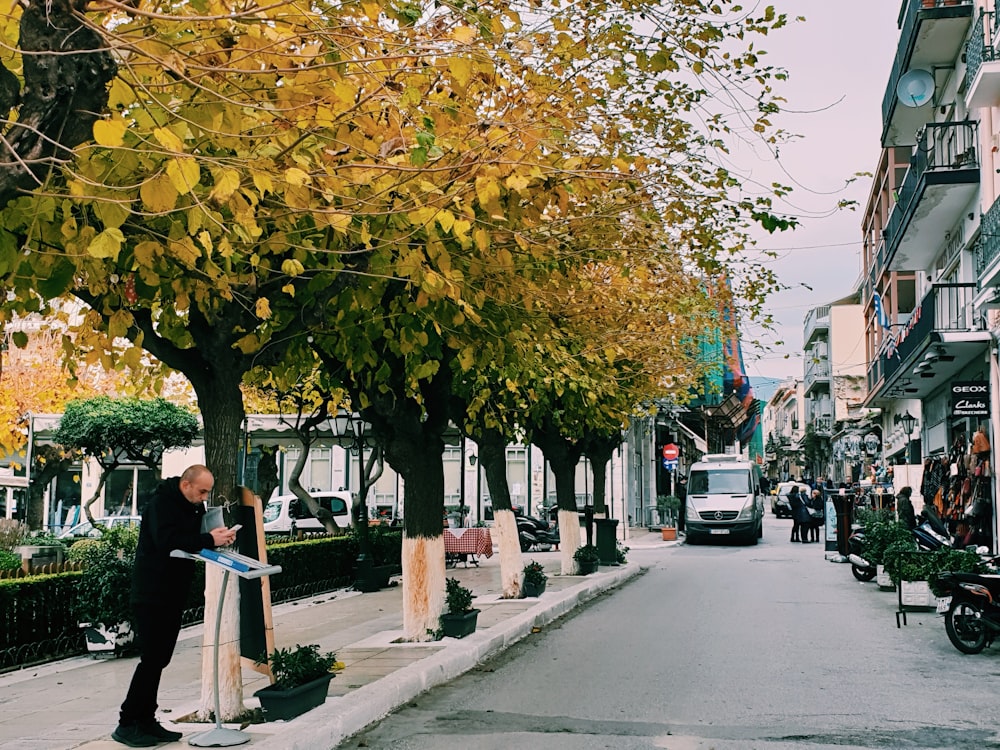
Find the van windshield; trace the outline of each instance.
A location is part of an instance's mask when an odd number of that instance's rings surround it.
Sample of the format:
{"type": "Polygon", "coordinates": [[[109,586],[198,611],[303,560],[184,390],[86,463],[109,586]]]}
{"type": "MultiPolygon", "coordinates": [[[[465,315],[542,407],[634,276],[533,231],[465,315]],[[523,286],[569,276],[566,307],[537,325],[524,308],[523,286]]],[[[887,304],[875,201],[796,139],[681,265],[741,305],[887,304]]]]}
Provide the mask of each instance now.
{"type": "Polygon", "coordinates": [[[688,494],[748,494],[752,491],[750,485],[750,473],[745,469],[714,469],[710,470],[691,470],[688,486],[688,494]]]}

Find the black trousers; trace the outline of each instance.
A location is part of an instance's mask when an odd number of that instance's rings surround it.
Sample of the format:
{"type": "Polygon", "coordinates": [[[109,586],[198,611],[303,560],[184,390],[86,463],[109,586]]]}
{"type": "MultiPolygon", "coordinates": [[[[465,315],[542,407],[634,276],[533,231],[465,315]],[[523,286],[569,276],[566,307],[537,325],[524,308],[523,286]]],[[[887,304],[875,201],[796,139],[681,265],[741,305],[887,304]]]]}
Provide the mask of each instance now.
{"type": "Polygon", "coordinates": [[[133,607],[133,624],[138,642],[140,658],[133,675],[127,694],[120,711],[120,724],[148,723],[153,721],[157,704],[157,697],[162,671],[170,662],[178,637],[181,626],[182,610],[181,606],[168,606],[160,604],[140,604],[133,607]]]}

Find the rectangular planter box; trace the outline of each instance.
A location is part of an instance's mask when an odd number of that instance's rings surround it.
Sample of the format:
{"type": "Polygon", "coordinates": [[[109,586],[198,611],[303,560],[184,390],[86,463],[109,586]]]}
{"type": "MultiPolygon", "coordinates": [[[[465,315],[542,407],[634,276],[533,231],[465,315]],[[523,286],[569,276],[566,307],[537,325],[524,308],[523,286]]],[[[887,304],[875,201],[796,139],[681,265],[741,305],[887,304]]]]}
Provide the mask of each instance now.
{"type": "Polygon", "coordinates": [[[876,582],[880,589],[887,590],[895,590],[895,586],[885,569],[885,565],[878,565],[877,568],[876,582]]]}
{"type": "Polygon", "coordinates": [[[936,607],[936,598],[932,595],[927,581],[901,581],[900,601],[903,606],[918,607],[936,607]]]}

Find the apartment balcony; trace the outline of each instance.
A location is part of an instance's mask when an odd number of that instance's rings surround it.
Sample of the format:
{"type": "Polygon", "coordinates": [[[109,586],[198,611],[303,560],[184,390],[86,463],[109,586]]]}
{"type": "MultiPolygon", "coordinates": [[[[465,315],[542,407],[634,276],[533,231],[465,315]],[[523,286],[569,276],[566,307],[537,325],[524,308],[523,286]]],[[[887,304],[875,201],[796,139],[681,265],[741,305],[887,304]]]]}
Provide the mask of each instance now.
{"type": "Polygon", "coordinates": [[[981,289],[1000,284],[1000,265],[997,261],[1000,256],[1000,200],[996,200],[982,215],[980,223],[980,233],[975,243],[973,250],[976,278],[981,289]]]}
{"type": "Polygon", "coordinates": [[[865,402],[865,407],[882,406],[901,398],[921,399],[942,388],[955,377],[976,357],[982,355],[990,339],[990,333],[982,329],[974,316],[973,301],[977,288],[975,283],[961,284],[934,284],[915,310],[905,327],[893,329],[891,342],[879,353],[878,367],[870,367],[868,372],[869,394],[865,402]]]}
{"type": "Polygon", "coordinates": [[[897,202],[890,214],[885,228],[886,268],[890,270],[921,270],[928,267],[947,242],[947,236],[959,222],[979,189],[980,176],[977,143],[977,123],[972,121],[931,123],[926,126],[914,151],[909,168],[898,191],[897,202]]]}
{"type": "Polygon", "coordinates": [[[966,94],[967,106],[970,110],[1000,105],[1000,52],[997,48],[1000,37],[997,30],[998,16],[995,11],[982,11],[976,20],[966,46],[966,79],[968,83],[966,94]]]}
{"type": "Polygon", "coordinates": [[[883,100],[882,109],[882,145],[886,147],[916,144],[918,131],[933,119],[935,109],[939,102],[935,96],[932,101],[920,107],[910,107],[900,102],[896,93],[900,78],[911,70],[922,69],[932,72],[939,66],[952,67],[962,51],[974,14],[974,0],[905,0],[901,8],[899,23],[901,31],[893,66],[883,100]]]}
{"type": "Polygon", "coordinates": [[[811,423],[815,434],[822,437],[831,437],[833,430],[833,421],[831,416],[827,415],[822,415],[813,417],[811,423]]]}
{"type": "Polygon", "coordinates": [[[822,334],[828,334],[830,326],[830,305],[813,308],[807,313],[804,324],[804,344],[807,348],[813,340],[822,334]]]}
{"type": "Polygon", "coordinates": [[[831,365],[828,358],[814,360],[807,358],[803,381],[804,395],[808,396],[811,393],[815,391],[824,391],[829,392],[830,388],[831,374],[831,365]]]}

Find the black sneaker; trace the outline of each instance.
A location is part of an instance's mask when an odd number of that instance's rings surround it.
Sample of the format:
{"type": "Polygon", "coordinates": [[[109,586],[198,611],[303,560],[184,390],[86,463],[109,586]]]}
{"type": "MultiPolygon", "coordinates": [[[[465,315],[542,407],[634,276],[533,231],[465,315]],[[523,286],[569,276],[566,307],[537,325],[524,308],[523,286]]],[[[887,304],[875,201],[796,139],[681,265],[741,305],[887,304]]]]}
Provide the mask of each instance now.
{"type": "Polygon", "coordinates": [[[140,723],[139,727],[142,732],[156,739],[160,742],[173,742],[181,740],[182,736],[181,732],[169,730],[164,727],[154,720],[149,723],[140,723]]]}
{"type": "Polygon", "coordinates": [[[144,731],[139,725],[133,724],[120,724],[111,735],[114,740],[130,747],[154,747],[161,741],[154,736],[144,731]]]}

